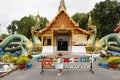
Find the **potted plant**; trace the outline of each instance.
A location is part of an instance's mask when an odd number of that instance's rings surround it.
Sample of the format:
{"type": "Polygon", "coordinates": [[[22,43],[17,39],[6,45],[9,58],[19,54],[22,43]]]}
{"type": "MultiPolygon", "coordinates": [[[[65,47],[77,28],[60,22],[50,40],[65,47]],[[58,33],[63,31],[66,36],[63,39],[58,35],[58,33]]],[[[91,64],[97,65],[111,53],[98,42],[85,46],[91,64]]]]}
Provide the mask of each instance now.
{"type": "Polygon", "coordinates": [[[12,63],[15,65],[17,64],[18,58],[19,57],[12,57],[10,61],[12,63]]]}
{"type": "Polygon", "coordinates": [[[29,58],[28,58],[25,56],[20,56],[17,62],[18,66],[18,69],[25,69],[26,68],[26,64],[29,62],[29,58]]]}
{"type": "Polygon", "coordinates": [[[9,63],[12,56],[10,53],[6,53],[6,54],[2,56],[2,61],[5,63],[9,63]]]}
{"type": "Polygon", "coordinates": [[[103,59],[99,61],[98,65],[104,68],[108,68],[109,66],[108,62],[106,61],[108,60],[105,56],[103,59]]]}
{"type": "Polygon", "coordinates": [[[108,59],[109,67],[113,68],[117,68],[119,63],[120,63],[120,57],[111,57],[108,59]]]}

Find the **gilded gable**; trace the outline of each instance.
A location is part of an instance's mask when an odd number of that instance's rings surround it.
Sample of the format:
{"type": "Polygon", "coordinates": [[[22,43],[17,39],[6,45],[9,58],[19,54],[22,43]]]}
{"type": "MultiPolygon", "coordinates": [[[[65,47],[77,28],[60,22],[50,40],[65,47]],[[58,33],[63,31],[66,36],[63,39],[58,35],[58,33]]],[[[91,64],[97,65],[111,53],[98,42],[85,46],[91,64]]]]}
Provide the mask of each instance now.
{"type": "Polygon", "coordinates": [[[61,11],[59,15],[58,13],[58,15],[55,19],[55,20],[51,26],[51,28],[74,28],[74,24],[72,23],[67,15],[64,11],[61,11]]]}
{"type": "Polygon", "coordinates": [[[46,26],[46,28],[40,31],[40,34],[52,34],[52,30],[75,30],[73,31],[76,35],[78,33],[79,34],[80,33],[89,35],[87,34],[90,34],[86,31],[80,28],[79,27],[73,19],[69,16],[65,10],[60,10],[53,20],[46,26]]]}

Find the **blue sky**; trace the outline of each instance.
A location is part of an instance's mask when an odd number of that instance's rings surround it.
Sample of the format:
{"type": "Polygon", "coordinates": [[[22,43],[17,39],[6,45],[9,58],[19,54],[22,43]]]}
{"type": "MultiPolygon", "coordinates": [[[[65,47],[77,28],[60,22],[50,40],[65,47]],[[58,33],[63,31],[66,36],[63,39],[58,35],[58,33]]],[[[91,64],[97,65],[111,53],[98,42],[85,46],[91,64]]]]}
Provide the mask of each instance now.
{"type": "MultiPolygon", "coordinates": [[[[0,34],[7,33],[7,29],[6,29],[7,27],[11,22],[12,21],[15,19],[18,20],[20,20],[22,17],[27,16],[31,14],[32,15],[37,15],[38,11],[39,13],[39,15],[45,17],[47,17],[49,20],[50,21],[57,13],[60,2],[60,0],[0,0],[1,1],[0,4],[0,34]]],[[[93,9],[93,8],[95,5],[95,3],[97,3],[101,1],[106,1],[104,0],[65,0],[65,4],[66,4],[67,11],[70,15],[71,16],[77,12],[83,13],[82,12],[86,13],[93,9]]]]}

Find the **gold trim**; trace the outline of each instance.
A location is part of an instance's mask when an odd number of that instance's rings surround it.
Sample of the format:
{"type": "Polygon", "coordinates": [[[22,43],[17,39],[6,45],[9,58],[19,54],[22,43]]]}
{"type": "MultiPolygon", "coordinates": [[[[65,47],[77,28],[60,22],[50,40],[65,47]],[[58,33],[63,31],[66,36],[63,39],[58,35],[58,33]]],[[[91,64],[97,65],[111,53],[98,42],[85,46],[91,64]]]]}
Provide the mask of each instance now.
{"type": "Polygon", "coordinates": [[[42,37],[47,37],[45,36],[51,37],[53,35],[49,34],[45,34],[41,35],[38,36],[42,37]]]}
{"type": "Polygon", "coordinates": [[[74,28],[53,28],[50,30],[74,30],[74,28]]]}
{"type": "Polygon", "coordinates": [[[43,47],[43,37],[41,37],[42,45],[43,47]]]}
{"type": "Polygon", "coordinates": [[[54,31],[52,31],[52,36],[51,38],[52,42],[51,44],[53,47],[54,43],[54,31]]]}

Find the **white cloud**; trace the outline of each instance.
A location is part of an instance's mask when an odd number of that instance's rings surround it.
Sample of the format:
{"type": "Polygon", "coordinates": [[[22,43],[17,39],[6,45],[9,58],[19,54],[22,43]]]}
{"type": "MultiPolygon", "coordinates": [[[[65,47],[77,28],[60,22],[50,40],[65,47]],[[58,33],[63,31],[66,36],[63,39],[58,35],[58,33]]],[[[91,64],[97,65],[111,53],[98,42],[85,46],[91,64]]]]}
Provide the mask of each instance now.
{"type": "MultiPolygon", "coordinates": [[[[18,20],[24,16],[28,16],[29,14],[36,15],[37,15],[37,13],[38,11],[40,15],[44,17],[46,17],[50,20],[55,16],[58,10],[59,4],[60,4],[60,0],[1,0],[0,5],[0,25],[1,23],[0,30],[0,34],[7,33],[6,27],[15,19],[19,19],[18,20]]],[[[71,16],[77,12],[89,12],[94,7],[95,3],[102,1],[105,1],[103,0],[65,0],[66,7],[68,12],[71,16]]]]}

